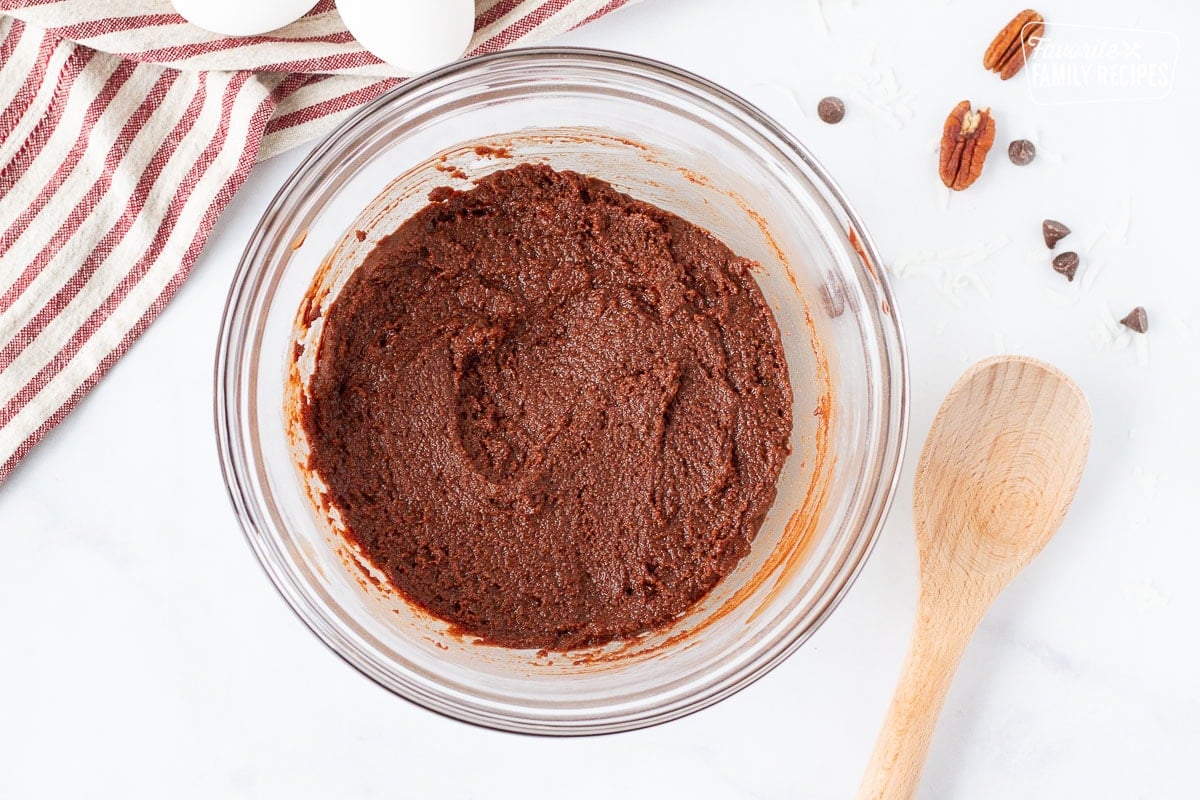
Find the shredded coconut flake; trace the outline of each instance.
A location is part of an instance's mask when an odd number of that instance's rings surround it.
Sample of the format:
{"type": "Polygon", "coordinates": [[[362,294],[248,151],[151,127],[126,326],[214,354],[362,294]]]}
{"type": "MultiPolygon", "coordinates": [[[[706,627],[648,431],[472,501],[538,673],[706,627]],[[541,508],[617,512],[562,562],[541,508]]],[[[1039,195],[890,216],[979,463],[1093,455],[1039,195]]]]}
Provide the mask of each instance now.
{"type": "Polygon", "coordinates": [[[1147,469],[1140,465],[1135,465],[1131,470],[1135,484],[1137,485],[1146,499],[1153,499],[1157,493],[1160,476],[1158,472],[1147,469]]]}
{"type": "Polygon", "coordinates": [[[878,46],[878,39],[868,39],[865,43],[860,59],[861,64],[865,68],[870,67],[874,62],[875,56],[878,46]]]}
{"type": "Polygon", "coordinates": [[[754,81],[747,84],[747,90],[760,90],[764,89],[774,93],[782,93],[787,99],[789,106],[802,117],[808,117],[801,103],[799,93],[793,88],[781,83],[766,81],[754,81]]]}
{"type": "Polygon", "coordinates": [[[1083,271],[1083,275],[1080,284],[1083,291],[1090,291],[1098,277],[1104,270],[1107,264],[1106,260],[1102,259],[1086,262],[1083,271]]]}
{"type": "Polygon", "coordinates": [[[896,259],[891,263],[890,271],[898,277],[921,277],[928,278],[940,294],[955,307],[965,308],[964,293],[972,293],[990,299],[991,293],[983,276],[973,268],[983,263],[1009,244],[1010,240],[1006,235],[958,250],[923,249],[896,259]]]}
{"type": "Polygon", "coordinates": [[[962,288],[969,287],[975,289],[978,293],[987,298],[991,297],[990,291],[981,276],[974,272],[966,272],[956,276],[955,283],[956,288],[962,288]]]}
{"type": "Polygon", "coordinates": [[[875,65],[876,46],[872,41],[864,51],[861,71],[854,73],[843,73],[835,76],[835,82],[863,104],[865,108],[895,129],[900,129],[915,116],[911,104],[915,99],[915,95],[902,86],[892,67],[875,65]]]}
{"type": "Polygon", "coordinates": [[[1144,335],[1137,335],[1134,340],[1135,344],[1135,350],[1137,363],[1139,367],[1148,367],[1150,362],[1149,347],[1149,338],[1144,335]]]}
{"type": "Polygon", "coordinates": [[[1043,160],[1053,163],[1060,163],[1064,161],[1064,156],[1059,152],[1046,148],[1043,137],[1043,130],[1037,127],[1028,138],[1033,142],[1036,148],[1037,158],[1043,160]]]}
{"type": "Polygon", "coordinates": [[[858,90],[852,90],[852,96],[858,99],[869,112],[894,129],[899,130],[903,128],[903,122],[890,110],[885,106],[879,103],[864,91],[858,90]]]}
{"type": "Polygon", "coordinates": [[[1119,218],[1113,227],[1113,235],[1114,241],[1123,244],[1127,242],[1132,219],[1132,203],[1131,198],[1127,196],[1123,202],[1119,218]]]}
{"type": "Polygon", "coordinates": [[[1047,298],[1056,304],[1065,306],[1078,305],[1080,298],[1079,292],[1067,290],[1067,291],[1048,289],[1045,294],[1047,298]]]}
{"type": "Polygon", "coordinates": [[[823,36],[828,38],[830,33],[827,21],[824,12],[822,0],[810,0],[809,5],[818,28],[823,36]]]}
{"type": "MultiPolygon", "coordinates": [[[[1151,583],[1146,582],[1125,583],[1121,588],[1122,595],[1126,601],[1137,605],[1146,610],[1150,610],[1162,607],[1169,604],[1171,600],[1170,596],[1151,583]]],[[[1141,528],[1146,525],[1145,517],[1139,517],[1133,521],[1134,527],[1141,528]]]]}

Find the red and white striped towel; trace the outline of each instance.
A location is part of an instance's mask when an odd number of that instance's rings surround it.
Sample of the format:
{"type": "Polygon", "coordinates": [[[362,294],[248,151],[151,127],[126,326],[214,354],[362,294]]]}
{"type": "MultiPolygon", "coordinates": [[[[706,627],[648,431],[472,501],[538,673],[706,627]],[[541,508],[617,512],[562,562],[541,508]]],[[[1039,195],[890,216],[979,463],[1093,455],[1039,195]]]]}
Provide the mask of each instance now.
{"type": "MultiPolygon", "coordinates": [[[[364,51],[346,31],[331,0],[321,0],[303,20],[267,35],[232,39],[208,33],[177,17],[167,0],[0,0],[0,484],[30,449],[72,409],[155,318],[187,276],[217,218],[239,188],[254,163],[326,133],[354,109],[399,84],[404,76],[364,51]]],[[[476,30],[470,52],[479,54],[541,41],[637,0],[477,0],[476,30]]]]}

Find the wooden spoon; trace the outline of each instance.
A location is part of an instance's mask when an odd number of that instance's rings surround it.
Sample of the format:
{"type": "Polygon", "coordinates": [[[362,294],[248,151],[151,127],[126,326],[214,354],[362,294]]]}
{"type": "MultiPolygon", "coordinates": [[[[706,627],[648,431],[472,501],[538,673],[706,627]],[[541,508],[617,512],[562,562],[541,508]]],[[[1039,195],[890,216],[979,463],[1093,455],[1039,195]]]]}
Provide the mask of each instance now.
{"type": "Polygon", "coordinates": [[[858,794],[859,800],[905,800],[916,790],[939,713],[961,656],[979,622],[1000,591],[1039,553],[1061,524],[1078,485],[1088,451],[1092,424],[1088,404],[1079,387],[1055,368],[1027,357],[1003,356],[977,363],[954,386],[937,414],[918,463],[914,486],[914,513],[920,564],[920,591],[916,626],[900,681],[858,794]]]}

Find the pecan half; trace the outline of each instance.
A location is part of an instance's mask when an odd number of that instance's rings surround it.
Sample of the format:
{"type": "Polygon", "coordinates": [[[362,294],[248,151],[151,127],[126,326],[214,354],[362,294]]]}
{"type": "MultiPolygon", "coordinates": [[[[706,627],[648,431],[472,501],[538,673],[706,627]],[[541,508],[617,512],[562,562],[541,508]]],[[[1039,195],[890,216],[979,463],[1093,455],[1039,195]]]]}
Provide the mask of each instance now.
{"type": "Polygon", "coordinates": [[[946,186],[957,191],[967,188],[980,176],[987,153],[992,146],[995,135],[995,123],[987,108],[972,112],[970,101],[964,100],[953,109],[945,123],[941,144],[939,170],[941,179],[946,186]]]}
{"type": "Polygon", "coordinates": [[[1031,9],[1025,9],[1016,15],[993,40],[985,52],[983,64],[986,69],[998,73],[1002,80],[1007,80],[1017,73],[1024,65],[1029,53],[1037,46],[1045,29],[1044,18],[1037,12],[1031,9]]]}

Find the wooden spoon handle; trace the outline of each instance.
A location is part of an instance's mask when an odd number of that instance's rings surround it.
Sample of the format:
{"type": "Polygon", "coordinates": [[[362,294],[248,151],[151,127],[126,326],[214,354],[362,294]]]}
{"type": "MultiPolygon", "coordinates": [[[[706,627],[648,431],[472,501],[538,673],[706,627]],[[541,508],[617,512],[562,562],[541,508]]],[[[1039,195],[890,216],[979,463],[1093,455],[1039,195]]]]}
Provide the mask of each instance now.
{"type": "Polygon", "coordinates": [[[858,800],[907,800],[915,793],[939,715],[961,657],[978,622],[979,614],[948,614],[923,602],[918,613],[918,620],[897,688],[859,790],[858,800]]]}

